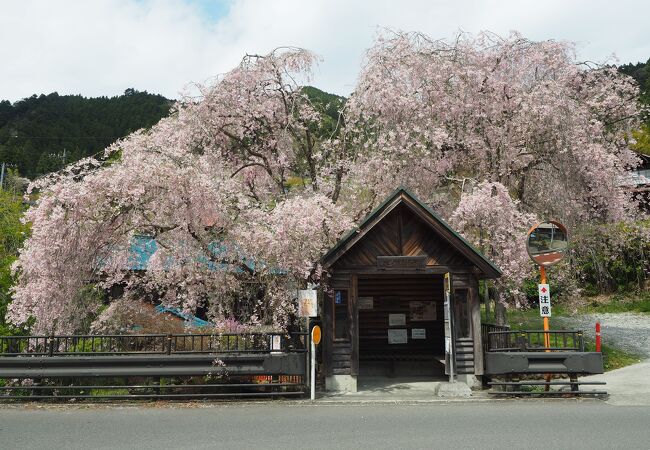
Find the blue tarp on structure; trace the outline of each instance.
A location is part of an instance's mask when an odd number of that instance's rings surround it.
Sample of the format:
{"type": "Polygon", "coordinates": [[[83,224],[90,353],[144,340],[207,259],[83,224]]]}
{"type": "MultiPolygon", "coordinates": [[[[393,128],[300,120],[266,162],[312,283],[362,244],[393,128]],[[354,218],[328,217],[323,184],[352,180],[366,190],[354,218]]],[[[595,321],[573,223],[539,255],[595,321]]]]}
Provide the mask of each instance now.
{"type": "Polygon", "coordinates": [[[153,237],[147,236],[134,236],[131,242],[129,261],[130,270],[146,270],[149,260],[154,253],[159,249],[156,241],[153,237]]]}
{"type": "MultiPolygon", "coordinates": [[[[158,245],[154,237],[141,235],[137,235],[132,238],[130,249],[129,266],[130,270],[142,271],[147,269],[149,261],[152,256],[158,249],[158,245]]],[[[238,273],[244,273],[244,268],[232,264],[215,262],[211,260],[205,255],[198,255],[196,260],[206,265],[209,270],[220,271],[230,271],[238,273]]],[[[209,251],[215,256],[224,255],[227,249],[226,244],[214,242],[208,245],[209,251]]],[[[264,268],[264,264],[257,263],[251,259],[242,256],[241,262],[251,270],[255,270],[258,265],[264,268]]],[[[275,275],[285,275],[287,271],[280,269],[274,268],[269,271],[275,275]]]]}
{"type": "Polygon", "coordinates": [[[187,314],[182,312],[179,308],[175,308],[165,307],[162,305],[157,305],[155,309],[160,313],[168,313],[185,320],[186,324],[195,327],[199,327],[213,326],[214,324],[199,318],[191,314],[187,314]]]}

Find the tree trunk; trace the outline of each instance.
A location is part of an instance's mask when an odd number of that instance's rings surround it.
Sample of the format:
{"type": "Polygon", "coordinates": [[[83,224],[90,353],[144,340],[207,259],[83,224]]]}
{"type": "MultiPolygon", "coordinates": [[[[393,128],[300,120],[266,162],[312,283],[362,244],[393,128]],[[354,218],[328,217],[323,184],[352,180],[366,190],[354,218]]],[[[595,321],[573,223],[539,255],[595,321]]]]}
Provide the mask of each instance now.
{"type": "Polygon", "coordinates": [[[507,322],[506,311],[505,305],[504,305],[500,302],[497,300],[495,303],[495,315],[496,325],[504,326],[507,322]]]}
{"type": "Polygon", "coordinates": [[[491,313],[490,302],[489,291],[488,282],[486,278],[484,281],[484,301],[486,317],[486,321],[489,322],[491,313]]]}

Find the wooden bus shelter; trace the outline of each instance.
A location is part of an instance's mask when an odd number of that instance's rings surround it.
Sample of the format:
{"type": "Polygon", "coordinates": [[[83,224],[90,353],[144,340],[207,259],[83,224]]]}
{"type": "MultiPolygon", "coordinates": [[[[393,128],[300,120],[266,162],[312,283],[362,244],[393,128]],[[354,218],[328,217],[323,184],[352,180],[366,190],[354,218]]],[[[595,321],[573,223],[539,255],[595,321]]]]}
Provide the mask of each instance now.
{"type": "Polygon", "coordinates": [[[479,279],[500,277],[500,270],[409,191],[401,188],[393,193],[356,228],[346,235],[323,258],[323,265],[328,275],[329,290],[324,297],[322,315],[324,331],[323,366],[327,389],[356,391],[358,376],[422,376],[441,380],[451,370],[463,381],[475,383],[483,371],[483,356],[478,283],[479,279]],[[445,316],[443,279],[446,273],[451,281],[447,322],[445,316]],[[444,357],[453,345],[455,358],[444,357]]]}

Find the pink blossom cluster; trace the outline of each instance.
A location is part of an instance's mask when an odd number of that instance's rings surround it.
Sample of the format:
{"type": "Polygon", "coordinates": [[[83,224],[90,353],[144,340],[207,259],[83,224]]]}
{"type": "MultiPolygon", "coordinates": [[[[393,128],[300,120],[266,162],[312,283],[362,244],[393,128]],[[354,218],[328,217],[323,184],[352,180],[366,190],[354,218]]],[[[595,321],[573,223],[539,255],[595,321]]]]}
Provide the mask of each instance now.
{"type": "Polygon", "coordinates": [[[617,186],[617,179],[638,160],[626,142],[638,123],[637,87],[631,78],[619,74],[612,67],[590,67],[576,62],[572,43],[552,41],[531,42],[515,32],[505,38],[489,33],[460,35],[451,43],[416,33],[392,33],[380,37],[375,46],[370,49],[356,89],[348,104],[348,123],[357,128],[352,134],[361,150],[356,167],[367,185],[379,190],[381,196],[398,184],[405,184],[432,203],[439,203],[450,214],[460,197],[459,189],[483,181],[500,182],[520,203],[520,208],[565,221],[571,227],[588,220],[622,220],[629,216],[634,207],[630,197],[617,186]],[[439,202],[433,194],[448,190],[455,199],[439,202]]]}
{"type": "Polygon", "coordinates": [[[463,195],[458,206],[451,217],[451,223],[465,236],[478,244],[482,252],[498,265],[504,275],[496,281],[502,301],[509,301],[515,304],[521,304],[524,296],[521,287],[524,279],[533,275],[533,265],[526,251],[526,236],[528,229],[536,223],[537,219],[534,214],[520,211],[518,201],[512,199],[506,187],[497,182],[480,182],[471,193],[463,195]]]}

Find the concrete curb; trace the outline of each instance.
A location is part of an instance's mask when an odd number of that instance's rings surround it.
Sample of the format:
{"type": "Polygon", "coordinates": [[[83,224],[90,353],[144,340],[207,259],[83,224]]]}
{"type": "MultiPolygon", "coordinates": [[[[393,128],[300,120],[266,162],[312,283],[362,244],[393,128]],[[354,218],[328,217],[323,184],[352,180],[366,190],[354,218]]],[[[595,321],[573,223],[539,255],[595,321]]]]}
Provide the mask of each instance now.
{"type": "Polygon", "coordinates": [[[258,401],[243,400],[187,401],[163,401],[143,402],[133,401],[127,402],[75,403],[41,403],[37,402],[8,404],[0,404],[0,410],[28,410],[32,411],[47,410],[124,409],[154,409],[158,408],[187,409],[224,408],[242,406],[270,406],[277,405],[302,407],[360,405],[411,405],[446,404],[450,405],[459,404],[510,403],[541,403],[591,403],[595,402],[610,403],[598,398],[541,398],[485,397],[458,398],[429,398],[425,399],[405,398],[376,398],[372,399],[356,398],[343,398],[320,397],[313,401],[306,399],[280,399],[270,400],[262,399],[258,401]]]}

